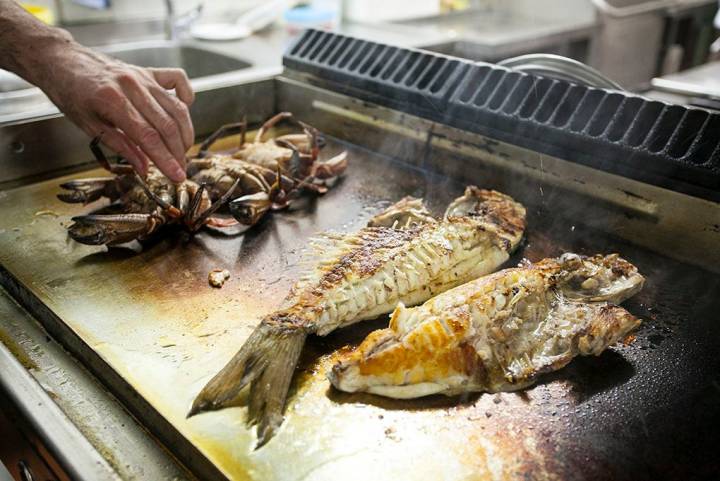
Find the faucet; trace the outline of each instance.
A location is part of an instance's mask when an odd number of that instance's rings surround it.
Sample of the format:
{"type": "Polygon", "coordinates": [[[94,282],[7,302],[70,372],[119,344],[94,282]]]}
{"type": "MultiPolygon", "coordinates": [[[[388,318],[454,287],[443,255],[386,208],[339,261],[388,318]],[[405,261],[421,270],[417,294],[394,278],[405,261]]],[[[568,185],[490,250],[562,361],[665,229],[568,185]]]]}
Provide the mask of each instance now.
{"type": "Polygon", "coordinates": [[[175,0],[165,0],[167,14],[165,21],[165,32],[167,40],[177,40],[183,31],[190,27],[200,16],[203,9],[203,3],[199,1],[198,5],[189,11],[183,14],[177,14],[175,6],[175,0]]]}

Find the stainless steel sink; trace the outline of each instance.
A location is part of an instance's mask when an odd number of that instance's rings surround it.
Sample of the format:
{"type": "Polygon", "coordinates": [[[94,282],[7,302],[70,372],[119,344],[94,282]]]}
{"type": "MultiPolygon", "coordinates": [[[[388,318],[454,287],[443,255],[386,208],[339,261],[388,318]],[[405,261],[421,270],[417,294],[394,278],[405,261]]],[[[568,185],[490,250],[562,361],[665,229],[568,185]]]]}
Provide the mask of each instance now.
{"type": "MultiPolygon", "coordinates": [[[[200,80],[194,83],[195,87],[213,84],[213,79],[234,72],[248,71],[253,65],[243,60],[192,45],[165,41],[155,41],[99,47],[98,50],[110,56],[128,63],[144,67],[171,68],[183,68],[191,80],[200,80]]],[[[0,70],[0,123],[15,120],[19,117],[29,117],[51,113],[53,107],[49,100],[41,91],[22,79],[8,72],[0,70]]]]}
{"type": "Polygon", "coordinates": [[[222,54],[188,45],[169,43],[158,43],[154,44],[129,46],[123,45],[103,48],[102,51],[113,57],[128,63],[144,67],[171,68],[180,68],[185,70],[189,78],[194,79],[250,68],[251,64],[242,60],[222,54]]]}

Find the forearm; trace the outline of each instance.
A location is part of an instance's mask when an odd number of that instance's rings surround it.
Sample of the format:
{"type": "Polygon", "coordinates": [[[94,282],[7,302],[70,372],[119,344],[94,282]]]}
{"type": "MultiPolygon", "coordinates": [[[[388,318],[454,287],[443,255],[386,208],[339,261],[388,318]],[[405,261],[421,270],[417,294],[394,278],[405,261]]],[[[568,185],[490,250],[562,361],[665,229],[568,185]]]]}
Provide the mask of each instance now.
{"type": "Polygon", "coordinates": [[[14,72],[40,88],[63,113],[90,136],[101,136],[103,142],[133,164],[142,174],[151,160],[165,174],[178,183],[185,179],[185,152],[193,142],[194,134],[188,108],[193,99],[192,88],[184,72],[176,69],[145,69],[123,63],[79,44],[64,30],[44,25],[26,12],[12,0],[0,0],[0,67],[14,72]],[[167,90],[176,90],[177,97],[170,94],[167,90]]]}
{"type": "Polygon", "coordinates": [[[32,83],[39,83],[39,76],[47,69],[46,55],[52,55],[56,52],[74,43],[70,34],[64,30],[49,26],[42,23],[27,12],[13,0],[0,0],[0,68],[14,72],[32,83]]]}

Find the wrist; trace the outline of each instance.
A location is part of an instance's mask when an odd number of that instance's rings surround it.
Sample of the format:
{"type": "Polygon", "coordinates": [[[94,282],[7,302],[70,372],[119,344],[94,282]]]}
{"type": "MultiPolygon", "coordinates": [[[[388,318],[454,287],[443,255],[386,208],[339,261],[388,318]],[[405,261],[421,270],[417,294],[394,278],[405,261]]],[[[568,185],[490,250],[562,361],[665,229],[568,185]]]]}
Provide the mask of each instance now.
{"type": "Polygon", "coordinates": [[[72,37],[67,31],[46,25],[32,16],[12,0],[0,0],[0,67],[12,71],[33,83],[34,70],[43,63],[41,59],[46,57],[73,42],[72,37]]]}
{"type": "Polygon", "coordinates": [[[16,66],[15,72],[30,82],[41,87],[42,80],[52,74],[48,71],[56,62],[52,61],[65,55],[76,45],[72,37],[67,31],[57,28],[42,25],[31,32],[25,32],[16,49],[16,54],[13,59],[16,66]]]}

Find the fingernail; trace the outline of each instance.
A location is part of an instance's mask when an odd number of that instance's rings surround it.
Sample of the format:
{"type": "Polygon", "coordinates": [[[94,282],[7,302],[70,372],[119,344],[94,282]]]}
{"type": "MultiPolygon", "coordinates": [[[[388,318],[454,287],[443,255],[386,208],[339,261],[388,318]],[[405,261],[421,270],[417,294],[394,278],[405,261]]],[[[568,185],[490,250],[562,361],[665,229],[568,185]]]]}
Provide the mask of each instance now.
{"type": "Polygon", "coordinates": [[[177,167],[174,172],[173,179],[175,182],[182,182],[186,180],[186,173],[182,168],[178,167],[177,167]]]}

